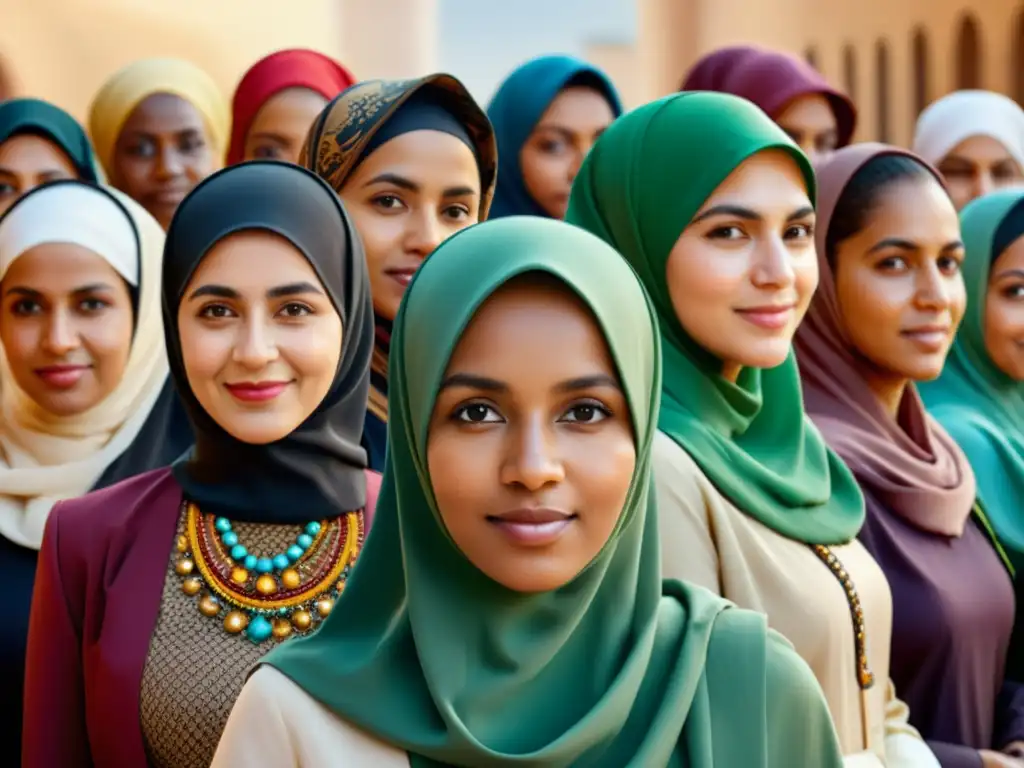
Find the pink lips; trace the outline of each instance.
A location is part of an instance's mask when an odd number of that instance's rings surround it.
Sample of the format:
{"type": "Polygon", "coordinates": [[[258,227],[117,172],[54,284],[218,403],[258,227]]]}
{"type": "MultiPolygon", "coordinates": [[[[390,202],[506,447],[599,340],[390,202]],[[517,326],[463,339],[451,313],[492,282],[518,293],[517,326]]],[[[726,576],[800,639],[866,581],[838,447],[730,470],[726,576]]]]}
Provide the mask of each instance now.
{"type": "Polygon", "coordinates": [[[225,385],[229,392],[237,399],[244,402],[264,402],[272,400],[281,394],[287,388],[289,381],[265,381],[263,382],[243,382],[225,385]]]}
{"type": "Polygon", "coordinates": [[[951,330],[950,326],[940,325],[927,325],[901,331],[901,335],[915,343],[919,347],[928,352],[937,352],[942,350],[949,341],[951,330]]]}
{"type": "Polygon", "coordinates": [[[386,274],[402,286],[403,288],[407,288],[417,270],[414,268],[406,268],[404,269],[399,269],[387,270],[386,274]]]}
{"type": "Polygon", "coordinates": [[[35,374],[51,387],[58,389],[69,389],[75,386],[84,376],[91,366],[85,365],[54,365],[35,369],[35,374]]]}
{"type": "Polygon", "coordinates": [[[764,329],[777,330],[785,327],[792,320],[794,305],[785,305],[783,306],[766,306],[740,310],[736,310],[739,315],[749,322],[764,329]]]}
{"type": "Polygon", "coordinates": [[[488,522],[498,527],[501,532],[513,542],[522,546],[538,547],[552,544],[567,530],[576,519],[576,515],[552,509],[542,508],[525,508],[507,512],[500,515],[487,517],[488,522]]]}

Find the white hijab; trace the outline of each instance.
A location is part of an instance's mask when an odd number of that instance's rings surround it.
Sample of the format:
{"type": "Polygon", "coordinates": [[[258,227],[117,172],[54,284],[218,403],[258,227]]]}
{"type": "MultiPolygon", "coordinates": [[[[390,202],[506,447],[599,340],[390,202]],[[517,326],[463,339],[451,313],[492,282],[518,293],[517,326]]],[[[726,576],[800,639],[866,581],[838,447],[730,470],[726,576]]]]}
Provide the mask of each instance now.
{"type": "Polygon", "coordinates": [[[117,190],[72,181],[40,187],[24,197],[0,220],[0,280],[17,258],[36,245],[55,242],[79,244],[107,260],[138,293],[138,312],[132,346],[122,380],[108,397],[87,411],[71,416],[58,416],[43,410],[21,390],[12,376],[5,354],[0,354],[0,534],[18,545],[39,549],[46,520],[54,502],[87,493],[110,464],[126,450],[143,426],[167,378],[168,370],[162,327],[160,282],[164,232],[155,219],[139,205],[117,190]]]}
{"type": "Polygon", "coordinates": [[[995,92],[980,90],[959,90],[932,102],[920,115],[916,125],[912,151],[933,165],[938,165],[954,147],[969,138],[976,136],[987,136],[1001,143],[1024,172],[1024,111],[1014,100],[995,92]]]}

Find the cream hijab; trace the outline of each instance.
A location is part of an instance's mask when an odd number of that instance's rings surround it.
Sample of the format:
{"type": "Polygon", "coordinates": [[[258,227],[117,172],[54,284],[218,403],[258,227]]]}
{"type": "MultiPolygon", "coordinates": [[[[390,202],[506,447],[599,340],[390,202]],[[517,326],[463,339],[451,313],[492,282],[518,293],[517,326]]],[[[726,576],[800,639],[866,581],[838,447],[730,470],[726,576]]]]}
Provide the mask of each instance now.
{"type": "Polygon", "coordinates": [[[42,409],[17,386],[4,354],[0,354],[0,534],[18,545],[39,549],[46,521],[54,502],[87,493],[109,465],[127,449],[145,422],[167,378],[168,368],[162,332],[160,280],[164,233],[158,223],[134,201],[114,189],[75,181],[62,181],[37,188],[16,203],[0,222],[0,281],[13,261],[36,245],[57,242],[73,243],[88,248],[107,260],[137,292],[137,313],[132,347],[122,380],[108,397],[87,411],[73,416],[57,416],[42,409]]]}

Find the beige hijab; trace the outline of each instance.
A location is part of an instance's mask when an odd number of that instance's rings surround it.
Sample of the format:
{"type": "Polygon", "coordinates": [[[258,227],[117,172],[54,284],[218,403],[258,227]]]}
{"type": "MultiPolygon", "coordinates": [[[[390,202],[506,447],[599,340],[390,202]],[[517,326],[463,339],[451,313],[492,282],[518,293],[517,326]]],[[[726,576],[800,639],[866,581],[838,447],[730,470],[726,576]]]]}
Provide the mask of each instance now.
{"type": "Polygon", "coordinates": [[[17,203],[0,222],[0,277],[17,257],[36,245],[51,242],[71,242],[89,248],[108,261],[138,292],[138,313],[132,347],[122,380],[108,397],[89,410],[73,416],[57,416],[42,409],[17,386],[4,354],[0,353],[0,535],[24,547],[39,549],[48,513],[55,502],[87,493],[106,469],[133,441],[149,414],[168,375],[160,302],[160,283],[164,233],[158,223],[134,201],[114,189],[75,182],[64,182],[38,188],[17,203]]]}

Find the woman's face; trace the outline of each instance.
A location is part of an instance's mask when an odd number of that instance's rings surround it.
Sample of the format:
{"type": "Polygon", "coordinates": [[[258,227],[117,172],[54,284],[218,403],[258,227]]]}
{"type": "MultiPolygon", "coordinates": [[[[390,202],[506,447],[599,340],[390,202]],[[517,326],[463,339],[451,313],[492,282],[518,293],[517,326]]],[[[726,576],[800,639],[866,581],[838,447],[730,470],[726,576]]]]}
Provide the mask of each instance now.
{"type": "Polygon", "coordinates": [[[861,231],[836,246],[835,277],[837,300],[847,334],[854,349],[872,364],[874,380],[902,385],[907,381],[926,381],[936,378],[941,372],[967,303],[961,268],[964,253],[956,210],[941,186],[931,178],[912,178],[894,182],[880,194],[861,231]]]}
{"type": "Polygon", "coordinates": [[[133,332],[133,312],[131,295],[125,281],[105,259],[85,247],[66,243],[49,243],[33,247],[13,261],[0,284],[3,311],[0,315],[0,337],[16,384],[44,411],[61,417],[82,413],[103,401],[121,382],[130,354],[133,332]]]}
{"type": "Polygon", "coordinates": [[[201,181],[222,165],[221,158],[217,156],[204,121],[196,108],[182,97],[159,92],[143,100],[128,117],[120,133],[115,147],[111,177],[112,184],[140,203],[166,230],[181,200],[201,181]]]}
{"type": "Polygon", "coordinates": [[[943,176],[957,210],[961,209],[974,199],[998,189],[1024,184],[1024,173],[1017,162],[1002,143],[989,136],[978,135],[968,138],[956,146],[939,162],[938,167],[943,176]]]}
{"type": "Polygon", "coordinates": [[[70,157],[52,140],[33,134],[18,134],[0,144],[0,215],[22,196],[32,189],[50,181],[62,179],[76,179],[79,175],[70,157]]]}
{"type": "Polygon", "coordinates": [[[384,319],[393,320],[407,286],[424,259],[448,237],[480,220],[481,179],[474,153],[458,138],[439,131],[419,130],[406,133],[387,141],[365,158],[340,191],[340,196],[352,217],[365,249],[374,308],[384,319]]]}
{"type": "Polygon", "coordinates": [[[203,409],[227,432],[244,443],[266,444],[288,436],[315,411],[330,390],[341,357],[342,322],[313,267],[288,240],[265,231],[244,231],[221,240],[204,257],[182,295],[177,316],[184,366],[190,387],[203,409]]]}
{"type": "Polygon", "coordinates": [[[819,278],[813,234],[815,216],[801,172],[792,158],[779,150],[757,153],[736,168],[709,197],[678,238],[667,260],[666,277],[669,294],[680,325],[693,340],[724,362],[722,374],[733,381],[743,367],[772,368],[784,362],[790,351],[792,338],[807,309],[819,278]]]}
{"type": "Polygon", "coordinates": [[[297,87],[282,90],[267,100],[259,110],[250,127],[245,141],[244,160],[267,159],[297,163],[301,149],[310,127],[327,103],[327,99],[312,90],[297,87]]]}
{"type": "Polygon", "coordinates": [[[833,153],[838,147],[838,128],[835,114],[827,98],[819,94],[812,94],[799,97],[790,102],[776,118],[776,122],[808,156],[813,161],[821,161],[833,153]]]}
{"type": "Polygon", "coordinates": [[[1016,240],[998,256],[992,266],[984,306],[984,337],[986,350],[993,363],[1005,374],[1018,381],[1024,380],[1024,236],[1016,240]]]}
{"type": "Polygon", "coordinates": [[[455,544],[475,567],[510,590],[529,593],[551,591],[571,582],[603,548],[615,528],[625,502],[636,463],[636,451],[629,409],[602,332],[587,308],[564,287],[520,281],[508,284],[482,304],[452,354],[433,409],[427,447],[428,468],[440,515],[455,544]]]}
{"type": "Polygon", "coordinates": [[[611,106],[605,96],[590,87],[572,86],[561,91],[540,118],[520,152],[520,165],[526,190],[549,216],[560,219],[565,217],[572,185],[582,163],[594,144],[615,117],[611,106]]]}

